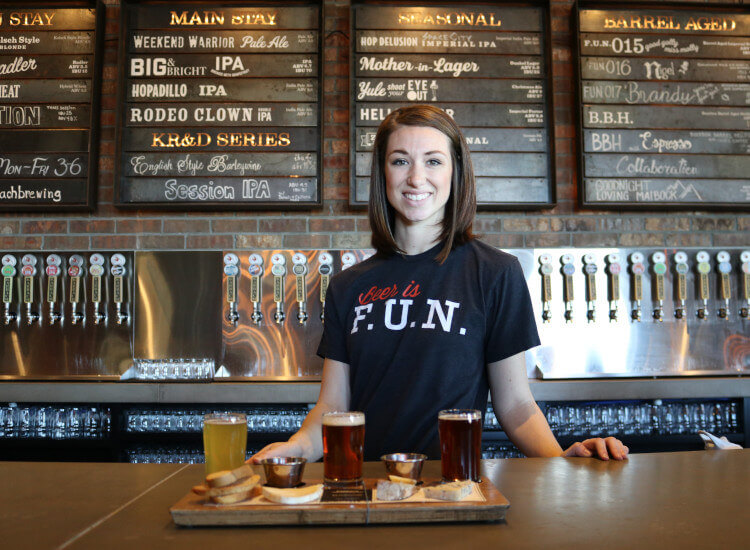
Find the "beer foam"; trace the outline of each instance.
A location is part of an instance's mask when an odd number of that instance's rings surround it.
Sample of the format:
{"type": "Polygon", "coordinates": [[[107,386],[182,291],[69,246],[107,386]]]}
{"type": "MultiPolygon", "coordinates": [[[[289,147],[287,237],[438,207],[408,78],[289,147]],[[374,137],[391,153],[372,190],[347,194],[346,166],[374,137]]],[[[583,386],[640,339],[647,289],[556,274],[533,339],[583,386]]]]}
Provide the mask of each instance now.
{"type": "Polygon", "coordinates": [[[246,424],[246,420],[244,419],[215,418],[204,420],[204,424],[219,425],[231,425],[246,424]]]}
{"type": "Polygon", "coordinates": [[[439,420],[460,421],[475,421],[480,420],[480,415],[476,414],[456,413],[451,414],[444,414],[439,416],[439,420]]]}
{"type": "Polygon", "coordinates": [[[359,426],[365,424],[365,418],[363,413],[340,413],[335,415],[325,416],[324,415],[322,423],[327,426],[359,426]]]}

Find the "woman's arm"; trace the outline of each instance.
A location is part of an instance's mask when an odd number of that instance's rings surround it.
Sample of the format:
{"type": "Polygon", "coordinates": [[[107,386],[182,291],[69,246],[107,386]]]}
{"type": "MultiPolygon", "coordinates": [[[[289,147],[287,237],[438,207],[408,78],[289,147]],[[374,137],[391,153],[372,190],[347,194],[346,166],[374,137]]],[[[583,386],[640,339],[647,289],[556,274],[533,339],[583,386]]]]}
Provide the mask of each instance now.
{"type": "Polygon", "coordinates": [[[316,404],[306,417],[299,431],[292,435],[288,441],[269,444],[250,458],[248,462],[258,463],[263,458],[282,456],[299,456],[304,457],[309,461],[319,460],[323,456],[322,435],[322,417],[324,413],[332,411],[348,411],[350,401],[349,374],[349,364],[325,358],[320,393],[316,404]]]}
{"type": "Polygon", "coordinates": [[[524,351],[513,356],[487,365],[493,409],[499,422],[510,439],[527,457],[575,456],[588,457],[596,455],[605,461],[611,457],[620,460],[626,458],[629,449],[614,437],[588,439],[582,442],[576,442],[563,452],[563,451],[550,429],[546,419],[537,405],[530,390],[527,377],[524,351]]]}

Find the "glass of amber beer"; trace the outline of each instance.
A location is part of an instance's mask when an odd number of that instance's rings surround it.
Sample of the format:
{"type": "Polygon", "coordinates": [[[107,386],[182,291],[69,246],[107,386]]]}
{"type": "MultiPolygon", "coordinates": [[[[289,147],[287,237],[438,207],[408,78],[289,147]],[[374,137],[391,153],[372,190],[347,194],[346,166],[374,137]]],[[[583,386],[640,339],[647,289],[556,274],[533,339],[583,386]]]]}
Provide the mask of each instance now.
{"type": "Polygon", "coordinates": [[[247,422],[244,414],[234,413],[217,413],[204,415],[203,433],[206,473],[207,475],[218,471],[235,469],[245,462],[247,435],[247,422]]]}
{"type": "Polygon", "coordinates": [[[441,449],[441,461],[442,477],[444,481],[480,480],[481,434],[482,430],[480,410],[471,409],[447,409],[439,412],[438,419],[439,436],[441,449]]]}
{"type": "Polygon", "coordinates": [[[362,481],[363,452],[365,425],[365,416],[363,412],[351,411],[353,412],[331,412],[323,414],[322,427],[322,433],[324,456],[324,480],[327,484],[342,485],[356,484],[362,481]]]}

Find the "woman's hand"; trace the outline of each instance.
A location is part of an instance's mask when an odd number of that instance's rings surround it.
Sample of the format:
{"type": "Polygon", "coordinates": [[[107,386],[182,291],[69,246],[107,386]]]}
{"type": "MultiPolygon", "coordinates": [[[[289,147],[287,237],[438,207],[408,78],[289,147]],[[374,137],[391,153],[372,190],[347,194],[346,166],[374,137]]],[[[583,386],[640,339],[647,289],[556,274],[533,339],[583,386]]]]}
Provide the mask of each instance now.
{"type": "Polygon", "coordinates": [[[250,464],[259,464],[262,459],[276,457],[300,457],[304,456],[301,444],[295,441],[291,440],[286,442],[278,442],[272,443],[266,446],[257,453],[245,461],[250,464]]]}
{"type": "Polygon", "coordinates": [[[622,460],[626,459],[630,449],[618,439],[614,437],[608,437],[606,438],[593,438],[585,440],[581,442],[576,442],[563,452],[562,457],[596,457],[606,461],[612,458],[616,460],[622,460]]]}

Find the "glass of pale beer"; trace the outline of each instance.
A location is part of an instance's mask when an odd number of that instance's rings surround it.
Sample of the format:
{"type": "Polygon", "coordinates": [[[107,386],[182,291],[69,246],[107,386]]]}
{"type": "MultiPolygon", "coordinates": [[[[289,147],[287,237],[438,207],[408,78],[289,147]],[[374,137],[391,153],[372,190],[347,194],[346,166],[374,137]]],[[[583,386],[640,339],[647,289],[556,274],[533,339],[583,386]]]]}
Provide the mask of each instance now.
{"type": "Polygon", "coordinates": [[[481,414],[479,410],[469,409],[447,409],[439,412],[438,419],[439,436],[441,449],[441,461],[442,477],[444,481],[480,480],[481,435],[482,429],[481,414]]]}
{"type": "Polygon", "coordinates": [[[247,422],[244,414],[236,413],[215,413],[204,415],[203,436],[206,472],[207,475],[218,471],[235,469],[245,462],[247,435],[247,422]]]}
{"type": "Polygon", "coordinates": [[[324,480],[327,484],[342,485],[356,484],[362,482],[363,453],[365,425],[365,416],[363,412],[352,411],[350,412],[331,412],[323,414],[322,425],[322,432],[324,456],[324,480]]]}

